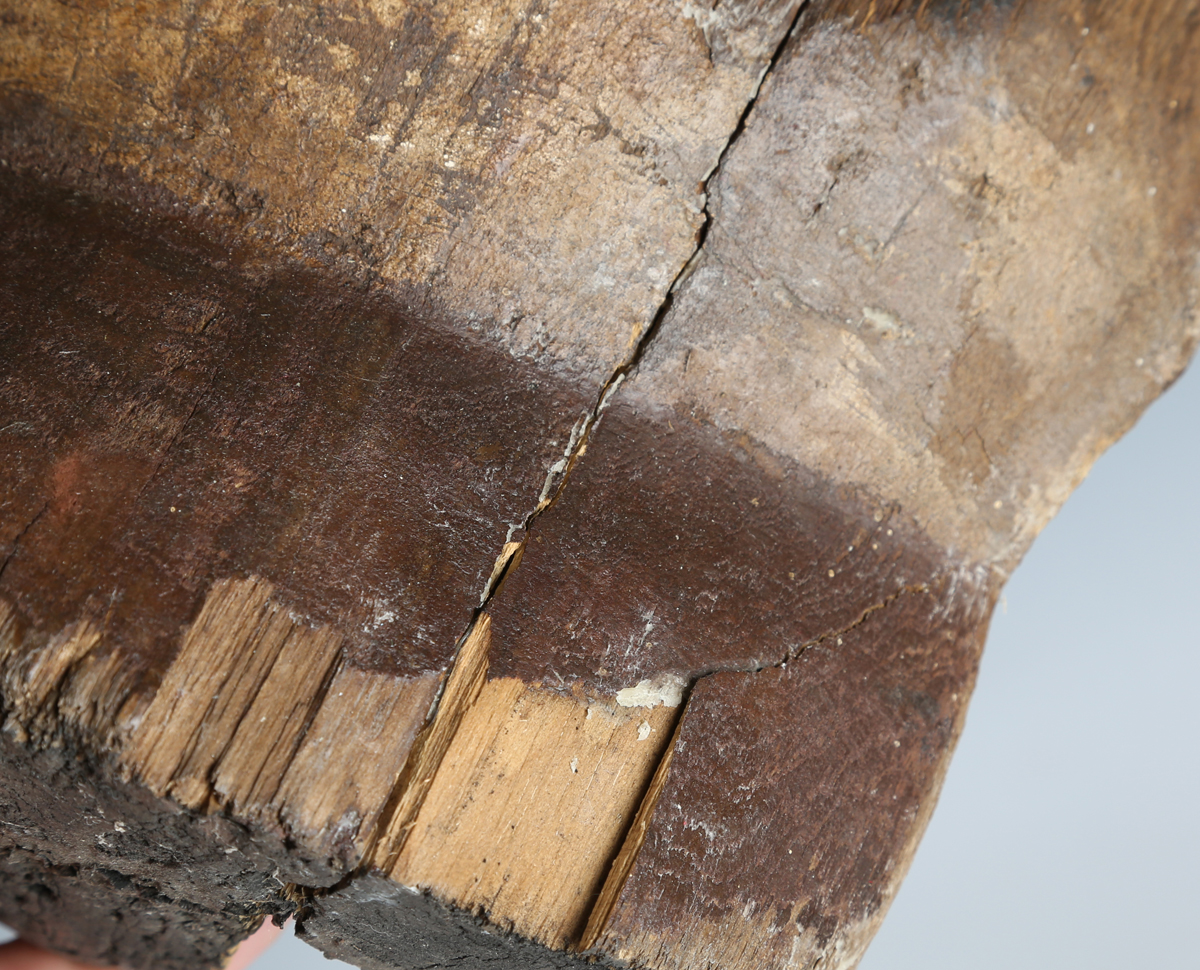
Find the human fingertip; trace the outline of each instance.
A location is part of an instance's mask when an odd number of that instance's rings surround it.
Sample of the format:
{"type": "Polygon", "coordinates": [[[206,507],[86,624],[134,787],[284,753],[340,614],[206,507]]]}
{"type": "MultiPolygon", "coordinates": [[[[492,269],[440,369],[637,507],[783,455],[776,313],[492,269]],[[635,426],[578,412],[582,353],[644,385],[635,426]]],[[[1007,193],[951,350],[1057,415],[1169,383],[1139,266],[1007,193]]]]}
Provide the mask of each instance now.
{"type": "Polygon", "coordinates": [[[0,946],[0,970],[96,970],[92,966],[78,962],[64,955],[43,949],[23,940],[16,940],[0,946]]]}
{"type": "MultiPolygon", "coordinates": [[[[275,925],[271,919],[265,919],[259,928],[239,945],[224,970],[245,970],[264,952],[272,945],[282,932],[282,928],[275,925]]],[[[0,970],[8,970],[4,966],[0,964],[0,970]]]]}

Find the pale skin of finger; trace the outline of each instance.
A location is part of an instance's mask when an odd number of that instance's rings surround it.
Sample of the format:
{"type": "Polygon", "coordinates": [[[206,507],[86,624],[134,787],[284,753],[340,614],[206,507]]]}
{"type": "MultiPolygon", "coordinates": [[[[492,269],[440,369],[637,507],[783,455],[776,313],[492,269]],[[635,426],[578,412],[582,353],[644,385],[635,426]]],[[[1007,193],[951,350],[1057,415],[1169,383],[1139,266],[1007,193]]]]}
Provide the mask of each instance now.
{"type": "Polygon", "coordinates": [[[21,940],[0,946],[0,970],[94,970],[87,965],[79,963],[65,956],[47,951],[21,940]]]}
{"type": "MultiPolygon", "coordinates": [[[[78,962],[63,955],[42,949],[21,939],[0,947],[0,970],[98,970],[92,965],[78,962]]],[[[265,920],[258,930],[239,945],[223,970],[245,970],[272,944],[282,931],[269,920],[265,920]]]]}
{"type": "MultiPolygon", "coordinates": [[[[240,944],[224,970],[246,970],[264,951],[270,947],[282,932],[281,928],[275,925],[270,919],[266,919],[258,930],[240,944]]],[[[0,970],[8,970],[1,963],[0,970]]]]}

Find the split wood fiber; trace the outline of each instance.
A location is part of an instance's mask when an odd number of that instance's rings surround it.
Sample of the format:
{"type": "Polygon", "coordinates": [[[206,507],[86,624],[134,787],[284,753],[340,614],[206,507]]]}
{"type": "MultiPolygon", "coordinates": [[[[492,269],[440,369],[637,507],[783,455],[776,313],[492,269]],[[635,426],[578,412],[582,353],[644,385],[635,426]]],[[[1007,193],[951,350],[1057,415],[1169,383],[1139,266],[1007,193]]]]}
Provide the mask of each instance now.
{"type": "Polygon", "coordinates": [[[928,819],[965,713],[990,612],[1006,576],[1095,459],[1181,371],[1196,346],[1199,49],[1196,0],[1030,3],[749,1],[727,5],[539,0],[489,5],[386,3],[0,3],[0,860],[0,917],[35,940],[88,960],[162,969],[213,966],[263,918],[296,915],[301,937],[361,967],[562,968],[597,963],[669,970],[853,967],[883,917],[928,819]]]}

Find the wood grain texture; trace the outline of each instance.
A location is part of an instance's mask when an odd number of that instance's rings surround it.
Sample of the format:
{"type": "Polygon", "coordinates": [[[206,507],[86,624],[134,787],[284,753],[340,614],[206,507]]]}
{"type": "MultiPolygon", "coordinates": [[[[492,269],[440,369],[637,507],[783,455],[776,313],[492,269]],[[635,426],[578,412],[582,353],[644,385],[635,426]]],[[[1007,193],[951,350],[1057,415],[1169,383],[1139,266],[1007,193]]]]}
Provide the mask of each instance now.
{"type": "Polygon", "coordinates": [[[381,822],[376,842],[368,858],[371,868],[390,872],[409,836],[448,750],[458,735],[464,718],[478,699],[486,681],[490,642],[490,617],[481,613],[464,639],[442,693],[436,700],[436,709],[414,742],[404,770],[396,783],[391,801],[381,822]]]}
{"type": "Polygon", "coordinates": [[[579,941],[600,888],[599,882],[617,851],[672,733],[678,710],[664,705],[628,708],[588,702],[529,687],[515,677],[491,680],[465,716],[435,778],[403,851],[389,875],[398,882],[430,892],[439,900],[486,915],[492,923],[558,950],[579,941]]]}
{"type": "MultiPolygon", "coordinates": [[[[265,712],[298,687],[306,701],[321,694],[339,652],[339,638],[327,630],[306,630],[271,601],[269,583],[222,581],[215,584],[135,732],[127,755],[131,764],[136,765],[143,781],[158,794],[169,794],[189,808],[206,808],[215,796],[209,780],[216,773],[257,779],[263,772],[264,762],[244,760],[293,753],[313,713],[307,709],[289,709],[269,719],[265,712]]],[[[277,770],[272,789],[277,789],[282,772],[277,770]]]]}
{"type": "Polygon", "coordinates": [[[931,581],[945,565],[945,555],[890,503],[832,487],[828,481],[743,435],[722,432],[699,415],[661,406],[645,393],[644,370],[623,385],[602,416],[558,501],[534,522],[520,565],[490,606],[493,646],[490,668],[495,676],[513,676],[567,695],[579,690],[611,699],[641,683],[689,682],[720,669],[752,670],[779,663],[818,640],[857,623],[865,613],[931,581]]]}
{"type": "Polygon", "coordinates": [[[580,943],[592,954],[653,967],[801,966],[853,964],[879,921],[938,793],[943,767],[959,731],[996,585],[992,570],[952,559],[899,510],[900,501],[872,506],[848,489],[834,489],[788,459],[674,409],[654,408],[639,391],[648,369],[625,384],[592,435],[563,496],[533,524],[520,567],[492,603],[492,671],[544,682],[543,690],[613,700],[632,690],[663,690],[668,683],[694,684],[677,740],[610,870],[580,943]],[[868,797],[869,790],[906,783],[903,806],[868,797]],[[787,848],[828,863],[806,880],[787,848]],[[804,936],[806,921],[820,919],[820,931],[804,936]],[[775,876],[764,859],[781,855],[775,876]],[[898,752],[892,742],[903,735],[908,748],[898,752]]]}
{"type": "Polygon", "coordinates": [[[25,616],[38,625],[63,627],[87,615],[103,616],[107,635],[141,657],[139,673],[160,678],[211,582],[225,574],[256,575],[271,581],[290,608],[318,623],[338,622],[355,665],[397,673],[444,669],[477,604],[508,533],[536,507],[548,473],[591,403],[570,387],[526,369],[466,334],[443,328],[412,306],[287,265],[261,271],[179,220],[147,220],[123,206],[96,202],[21,179],[7,183],[3,443],[9,458],[2,526],[6,544],[20,543],[2,578],[25,616]],[[55,565],[68,557],[81,563],[65,583],[56,580],[55,565]],[[29,321],[45,321],[32,337],[29,321]]]}
{"type": "Polygon", "coordinates": [[[965,709],[990,608],[1012,566],[1098,455],[1179,372],[1197,344],[1198,59],[1195,0],[1019,3],[525,3],[490,7],[390,2],[61,5],[38,1],[0,16],[0,670],[4,820],[0,848],[14,863],[0,915],[40,931],[61,907],[153,898],[165,932],[106,937],[98,957],[189,967],[210,962],[262,912],[297,912],[306,937],[365,966],[737,968],[850,968],[888,907],[932,806],[965,709]],[[175,930],[191,907],[211,930],[211,954],[175,930]]]}
{"type": "Polygon", "coordinates": [[[171,201],[293,253],[422,289],[516,356],[579,373],[594,393],[631,354],[694,245],[703,217],[703,185],[800,0],[703,8],[666,2],[508,2],[481,9],[468,5],[359,0],[274,6],[247,2],[188,5],[162,0],[153,4],[108,3],[84,12],[49,3],[8,5],[1,62],[10,118],[21,117],[19,151],[33,163],[72,145],[78,170],[111,186],[134,171],[171,201]]]}
{"type": "Polygon", "coordinates": [[[1107,441],[1176,375],[1194,346],[1194,218],[1188,207],[1161,206],[1160,193],[1188,198],[1195,127],[1165,137],[1174,164],[1140,155],[1137,140],[1091,135],[1172,102],[1172,78],[1128,75],[1119,11],[1089,22],[1067,8],[1049,12],[969,11],[920,24],[889,22],[860,34],[816,18],[782,57],[713,185],[711,233],[635,374],[612,396],[559,501],[536,521],[518,568],[493,604],[493,672],[603,696],[664,672],[697,678],[697,737],[714,738],[691,770],[673,760],[648,835],[606,929],[597,933],[597,951],[644,966],[853,966],[882,915],[931,808],[962,713],[990,600],[1003,577],[1107,441]],[[771,733],[781,723],[811,741],[804,766],[784,767],[771,733]],[[765,860],[787,856],[770,831],[795,834],[813,868],[803,871],[783,857],[776,891],[765,860]],[[763,778],[761,820],[749,819],[728,793],[763,778]],[[853,814],[882,786],[905,804],[878,807],[870,824],[853,814]],[[703,722],[703,694],[736,678],[713,670],[744,670],[703,722]],[[848,804],[821,803],[822,826],[808,829],[813,792],[848,804]],[[920,753],[915,762],[890,745],[904,735],[920,753]],[[1096,74],[1106,61],[1114,77],[1097,97],[1096,74]],[[1079,83],[1033,85],[1054,71],[1079,83]],[[830,719],[819,729],[801,721],[816,709],[830,719]],[[764,874],[745,899],[744,871],[764,874]],[[782,662],[802,673],[753,672],[782,662]],[[848,683],[864,692],[853,701],[838,691],[848,683]],[[1146,240],[1134,255],[1124,251],[1130,237],[1146,240]],[[711,847],[697,847],[699,816],[711,847]]]}

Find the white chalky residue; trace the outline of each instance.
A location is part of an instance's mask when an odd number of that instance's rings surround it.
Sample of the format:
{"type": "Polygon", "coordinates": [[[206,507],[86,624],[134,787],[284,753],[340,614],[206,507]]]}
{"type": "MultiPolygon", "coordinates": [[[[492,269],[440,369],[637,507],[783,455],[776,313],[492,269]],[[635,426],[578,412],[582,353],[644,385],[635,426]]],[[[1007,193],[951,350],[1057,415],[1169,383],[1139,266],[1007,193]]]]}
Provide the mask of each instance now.
{"type": "Polygon", "coordinates": [[[871,325],[876,331],[886,336],[902,337],[906,338],[912,336],[912,331],[906,326],[893,314],[883,309],[868,307],[864,307],[862,311],[864,321],[871,325]]]}
{"type": "Polygon", "coordinates": [[[638,729],[638,741],[643,741],[647,739],[652,732],[652,729],[648,722],[642,721],[638,729]]]}
{"type": "Polygon", "coordinates": [[[635,686],[622,689],[616,695],[616,703],[623,707],[654,707],[660,704],[669,707],[677,707],[682,703],[683,691],[686,682],[677,675],[669,674],[651,680],[645,679],[638,682],[635,686]]]}

